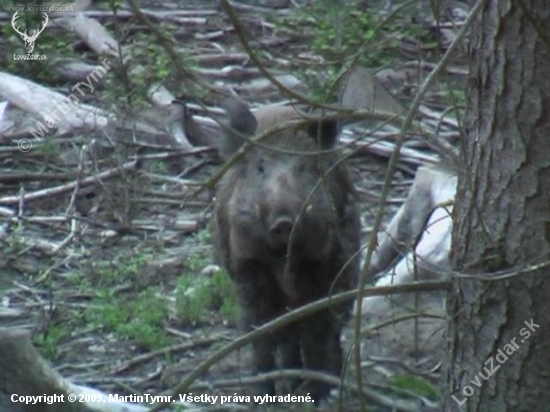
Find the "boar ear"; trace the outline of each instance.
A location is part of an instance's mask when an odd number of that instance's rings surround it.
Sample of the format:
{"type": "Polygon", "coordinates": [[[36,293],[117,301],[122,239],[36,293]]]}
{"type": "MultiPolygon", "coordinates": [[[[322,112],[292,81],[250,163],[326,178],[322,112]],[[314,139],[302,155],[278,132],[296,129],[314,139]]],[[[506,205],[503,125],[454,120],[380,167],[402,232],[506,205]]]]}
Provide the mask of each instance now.
{"type": "Polygon", "coordinates": [[[228,98],[221,102],[221,107],[226,110],[229,120],[229,124],[226,125],[231,129],[231,131],[227,130],[222,131],[222,135],[220,143],[220,151],[223,157],[228,157],[241,147],[244,141],[240,135],[249,136],[255,133],[257,126],[257,121],[255,117],[249,109],[247,104],[234,98],[228,98]]]}
{"type": "Polygon", "coordinates": [[[337,143],[338,125],[336,120],[325,120],[313,121],[308,124],[308,133],[311,137],[315,139],[321,149],[329,149],[334,147],[337,143]]]}
{"type": "Polygon", "coordinates": [[[181,120],[184,132],[187,139],[193,146],[208,146],[212,145],[212,141],[209,134],[195,121],[193,117],[185,100],[177,99],[172,100],[172,104],[180,106],[181,110],[181,120]]]}

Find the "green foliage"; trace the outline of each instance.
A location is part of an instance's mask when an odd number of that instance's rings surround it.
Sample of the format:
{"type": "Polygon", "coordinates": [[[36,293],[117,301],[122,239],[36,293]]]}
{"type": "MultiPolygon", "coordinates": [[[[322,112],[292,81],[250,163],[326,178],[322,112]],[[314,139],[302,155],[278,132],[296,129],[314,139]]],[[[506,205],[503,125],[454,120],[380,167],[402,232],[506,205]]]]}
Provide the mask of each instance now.
{"type": "Polygon", "coordinates": [[[151,349],[165,346],[170,343],[169,337],[163,335],[163,322],[168,313],[166,301],[157,295],[155,288],[148,288],[139,294],[136,300],[131,303],[129,308],[130,316],[129,322],[118,325],[116,329],[121,335],[137,340],[141,346],[151,349]]]}
{"type": "Polygon", "coordinates": [[[94,302],[95,309],[88,311],[88,320],[98,327],[114,331],[121,336],[134,340],[142,347],[146,349],[154,349],[168,345],[172,340],[163,333],[163,323],[168,313],[167,302],[157,295],[156,288],[147,288],[136,297],[131,298],[116,297],[114,293],[106,289],[101,291],[98,298],[94,302]]]}
{"type": "Polygon", "coordinates": [[[147,349],[154,349],[171,344],[171,339],[163,333],[164,322],[168,315],[168,304],[160,295],[157,287],[150,287],[140,291],[137,295],[133,292],[123,293],[115,287],[125,282],[134,283],[137,276],[149,258],[146,254],[136,254],[129,257],[122,255],[118,255],[110,262],[95,262],[92,278],[82,284],[85,289],[93,288],[96,298],[93,299],[91,307],[85,312],[85,319],[95,327],[114,332],[120,336],[133,340],[141,347],[147,349]]]}
{"type": "MultiPolygon", "coordinates": [[[[91,282],[88,287],[93,284],[96,296],[85,316],[86,320],[98,328],[113,332],[123,337],[133,340],[143,348],[152,349],[168,345],[171,341],[163,331],[164,322],[168,315],[167,302],[159,296],[158,289],[150,287],[140,292],[137,296],[132,293],[123,293],[115,287],[125,282],[132,283],[150,257],[143,254],[136,254],[130,257],[119,255],[110,262],[95,262],[91,282]]],[[[176,309],[179,321],[190,324],[198,324],[206,319],[210,310],[218,311],[227,322],[235,323],[238,313],[232,282],[224,271],[218,271],[212,275],[199,277],[197,273],[210,263],[210,258],[203,253],[198,253],[189,257],[186,262],[187,272],[177,280],[176,295],[176,309]]],[[[201,236],[207,236],[204,231],[201,236]]]]}
{"type": "Polygon", "coordinates": [[[36,147],[37,153],[44,155],[45,161],[49,161],[50,159],[54,159],[58,157],[61,153],[61,142],[46,138],[42,140],[41,144],[36,147]]]}
{"type": "Polygon", "coordinates": [[[208,285],[204,280],[192,275],[183,275],[178,279],[176,293],[176,308],[178,319],[185,323],[192,324],[200,323],[205,317],[208,309],[211,305],[211,294],[208,285]]]}
{"type": "MultiPolygon", "coordinates": [[[[108,100],[113,102],[120,103],[121,94],[125,94],[126,102],[133,107],[149,107],[149,102],[147,95],[148,89],[153,84],[157,83],[162,84],[169,76],[171,72],[172,63],[169,57],[157,43],[151,42],[151,33],[136,33],[132,39],[132,43],[128,45],[125,54],[132,56],[132,61],[148,69],[146,70],[134,70],[130,67],[121,67],[118,71],[117,77],[125,87],[105,91],[108,100]],[[126,73],[120,70],[128,70],[126,73]]],[[[168,24],[164,27],[158,27],[158,30],[165,31],[168,38],[170,33],[174,31],[174,27],[168,24]]]]}
{"type": "Polygon", "coordinates": [[[211,244],[211,230],[208,228],[204,228],[197,233],[197,239],[200,244],[209,245],[211,244]]]}
{"type": "Polygon", "coordinates": [[[388,22],[382,31],[378,31],[382,17],[371,9],[364,10],[354,2],[345,7],[331,0],[315,1],[307,6],[300,9],[296,14],[297,18],[293,20],[278,21],[278,25],[285,28],[302,34],[306,33],[311,50],[323,56],[327,61],[341,65],[348,58],[358,52],[363,45],[368,42],[368,51],[360,57],[360,63],[370,66],[380,66],[390,62],[390,51],[398,49],[400,36],[399,29],[395,23],[388,22]],[[306,25],[308,30],[303,30],[306,25]]]}
{"type": "Polygon", "coordinates": [[[383,67],[391,64],[401,58],[400,42],[403,37],[410,34],[410,30],[404,31],[404,27],[395,20],[389,20],[381,25],[385,17],[373,7],[366,8],[357,1],[351,1],[344,7],[341,3],[330,0],[320,0],[311,3],[297,11],[292,18],[286,18],[275,22],[276,26],[284,30],[293,32],[299,36],[306,36],[305,42],[310,47],[311,51],[323,57],[327,63],[322,66],[310,66],[304,70],[303,76],[311,91],[311,98],[316,101],[325,101],[330,100],[335,96],[329,95],[340,71],[347,63],[356,58],[356,63],[369,67],[383,67]]]}
{"type": "Polygon", "coordinates": [[[163,161],[159,161],[155,163],[154,164],[152,168],[152,172],[158,174],[165,175],[169,175],[169,168],[167,163],[163,161]]]}
{"type": "Polygon", "coordinates": [[[5,256],[13,255],[17,255],[22,252],[25,248],[25,244],[22,239],[24,227],[23,222],[18,221],[10,226],[10,230],[8,234],[2,241],[0,245],[5,256]]]}
{"type": "MultiPolygon", "coordinates": [[[[379,18],[375,13],[359,12],[352,13],[353,7],[343,8],[332,2],[317,2],[312,4],[313,12],[315,17],[314,32],[311,37],[311,45],[312,49],[320,54],[330,61],[341,61],[352,54],[358,51],[359,47],[366,41],[371,41],[376,34],[375,29],[379,22],[379,18]]],[[[383,50],[379,48],[372,48],[367,55],[364,56],[363,63],[377,66],[382,63],[383,55],[383,50]]]]}
{"type": "Polygon", "coordinates": [[[205,254],[200,252],[193,255],[188,256],[185,262],[185,264],[189,272],[195,273],[201,270],[210,263],[210,258],[205,254]]]}
{"type": "Polygon", "coordinates": [[[187,264],[190,271],[179,278],[177,282],[176,297],[176,309],[178,317],[182,322],[195,325],[205,321],[210,310],[218,311],[225,320],[231,324],[235,324],[238,317],[238,309],[234,287],[226,272],[222,270],[218,270],[210,276],[197,276],[197,272],[205,266],[209,262],[203,257],[199,255],[188,258],[187,264]]]}
{"type": "Polygon", "coordinates": [[[63,339],[69,335],[69,332],[65,326],[57,324],[59,325],[50,325],[47,330],[42,334],[37,336],[33,339],[35,344],[41,347],[44,354],[48,359],[53,360],[57,359],[59,355],[59,351],[58,348],[60,343],[63,339]]]}
{"type": "Polygon", "coordinates": [[[432,399],[432,400],[436,400],[440,397],[438,389],[429,383],[422,379],[418,377],[410,375],[403,374],[399,374],[392,377],[389,381],[393,388],[399,389],[432,399]]]}
{"type": "Polygon", "coordinates": [[[233,325],[236,324],[239,314],[239,310],[236,297],[236,293],[234,289],[234,286],[226,271],[222,269],[213,274],[211,279],[213,291],[214,291],[214,304],[217,308],[219,306],[220,313],[226,321],[233,325]]]}
{"type": "Polygon", "coordinates": [[[331,99],[331,87],[337,80],[338,75],[337,70],[331,67],[327,67],[322,74],[316,69],[307,69],[303,71],[303,75],[309,86],[310,94],[309,96],[313,102],[321,103],[325,103],[331,99]]]}
{"type": "Polygon", "coordinates": [[[466,97],[466,95],[465,90],[456,89],[454,90],[449,87],[445,94],[446,100],[447,101],[451,103],[455,108],[458,107],[465,105],[466,97]]]}
{"type": "Polygon", "coordinates": [[[139,271],[147,262],[148,256],[143,254],[136,254],[129,257],[120,255],[115,257],[112,262],[104,262],[104,261],[93,263],[94,272],[97,276],[96,282],[96,286],[108,286],[118,284],[125,280],[132,280],[139,271]]]}
{"type": "Polygon", "coordinates": [[[120,0],[101,0],[103,1],[98,1],[98,3],[104,2],[106,3],[108,2],[112,10],[118,10],[122,8],[124,4],[124,1],[120,0]]]}

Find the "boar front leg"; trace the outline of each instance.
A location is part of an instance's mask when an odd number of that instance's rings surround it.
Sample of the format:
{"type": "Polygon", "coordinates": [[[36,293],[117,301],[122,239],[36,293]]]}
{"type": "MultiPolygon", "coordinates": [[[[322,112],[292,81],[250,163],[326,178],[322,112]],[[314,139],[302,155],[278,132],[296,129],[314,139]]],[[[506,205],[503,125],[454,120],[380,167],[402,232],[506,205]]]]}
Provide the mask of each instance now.
{"type": "MultiPolygon", "coordinates": [[[[246,259],[236,261],[232,268],[232,276],[237,286],[238,297],[242,313],[241,318],[242,327],[247,332],[275,318],[284,312],[285,298],[269,268],[264,262],[246,259]]],[[[280,338],[274,334],[270,334],[252,341],[253,371],[256,374],[272,371],[275,366],[275,352],[280,338]]],[[[256,384],[253,388],[253,394],[259,396],[275,394],[273,381],[256,384]]]]}
{"type": "MultiPolygon", "coordinates": [[[[285,369],[301,369],[302,365],[301,357],[300,336],[300,323],[294,323],[283,328],[280,334],[281,362],[281,367],[285,369]]],[[[285,387],[284,393],[294,393],[301,382],[299,379],[291,378],[284,381],[285,387]]]]}
{"type": "MultiPolygon", "coordinates": [[[[330,310],[320,312],[304,320],[302,324],[301,338],[303,343],[304,365],[306,369],[327,372],[336,376],[340,376],[343,360],[340,339],[341,326],[339,320],[334,318],[334,314],[330,310]]],[[[325,397],[328,395],[331,387],[325,383],[317,381],[308,381],[303,392],[308,392],[316,401],[325,397]]]]}

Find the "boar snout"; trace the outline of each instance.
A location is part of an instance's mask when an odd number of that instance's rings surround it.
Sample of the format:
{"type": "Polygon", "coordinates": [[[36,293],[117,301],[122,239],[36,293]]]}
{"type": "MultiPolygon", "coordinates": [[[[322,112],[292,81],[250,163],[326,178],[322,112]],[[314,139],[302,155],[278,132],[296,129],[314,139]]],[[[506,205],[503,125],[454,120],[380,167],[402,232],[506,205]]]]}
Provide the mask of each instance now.
{"type": "Polygon", "coordinates": [[[286,249],[294,223],[294,219],[293,219],[288,215],[283,214],[276,217],[271,223],[269,227],[269,242],[272,248],[276,250],[282,249],[286,249]]]}

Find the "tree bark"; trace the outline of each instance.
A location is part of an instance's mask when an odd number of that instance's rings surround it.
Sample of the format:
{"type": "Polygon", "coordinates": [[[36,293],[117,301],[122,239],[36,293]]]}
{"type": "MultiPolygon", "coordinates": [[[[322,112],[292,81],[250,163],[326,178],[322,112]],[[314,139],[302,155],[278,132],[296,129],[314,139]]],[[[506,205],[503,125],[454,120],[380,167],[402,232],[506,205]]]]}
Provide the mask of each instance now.
{"type": "Polygon", "coordinates": [[[488,0],[472,32],[470,79],[461,165],[454,219],[452,264],[457,272],[475,275],[471,279],[457,276],[447,302],[450,319],[447,344],[448,357],[444,375],[446,385],[443,402],[445,411],[515,412],[550,411],[550,335],[547,317],[550,312],[550,266],[543,264],[535,270],[525,271],[527,266],[548,261],[550,246],[550,30],[550,5],[547,0],[488,0]],[[522,271],[518,276],[492,281],[481,280],[482,274],[509,274],[522,271]]]}

